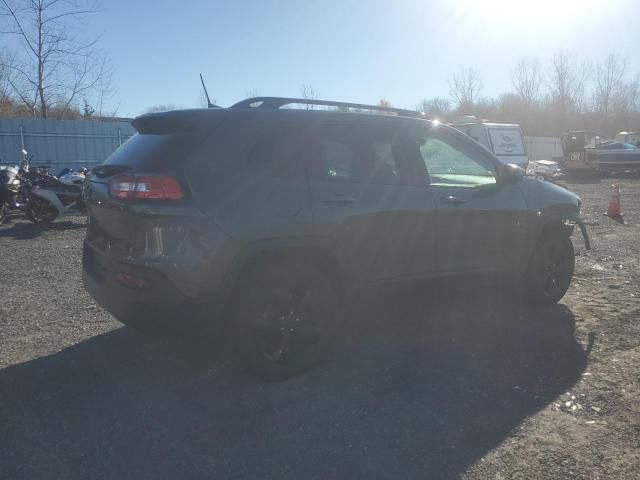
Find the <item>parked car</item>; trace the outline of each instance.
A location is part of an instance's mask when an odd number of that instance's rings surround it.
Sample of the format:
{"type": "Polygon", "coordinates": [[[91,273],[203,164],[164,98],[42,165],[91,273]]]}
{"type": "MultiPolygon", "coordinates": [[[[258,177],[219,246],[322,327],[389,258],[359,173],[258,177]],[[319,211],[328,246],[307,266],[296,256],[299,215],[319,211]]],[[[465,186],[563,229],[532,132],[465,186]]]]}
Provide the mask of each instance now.
{"type": "Polygon", "coordinates": [[[640,147],[640,133],[623,131],[615,135],[615,140],[618,142],[631,144],[637,147],[640,147]]]}
{"type": "Polygon", "coordinates": [[[472,116],[459,118],[450,125],[465,133],[475,140],[480,143],[493,152],[495,156],[505,164],[514,164],[526,170],[529,163],[529,159],[525,146],[524,139],[521,127],[517,124],[507,123],[497,123],[482,121],[472,116]]]}
{"type": "Polygon", "coordinates": [[[640,171],[640,148],[630,143],[601,138],[591,131],[572,131],[561,136],[564,156],[563,166],[568,173],[573,174],[582,173],[591,175],[624,171],[640,171]]]}
{"type": "Polygon", "coordinates": [[[569,286],[575,268],[570,223],[578,223],[589,244],[579,216],[581,201],[575,194],[556,185],[527,178],[519,167],[504,164],[490,151],[456,129],[417,117],[415,112],[345,103],[264,97],[245,100],[231,107],[147,114],[132,121],[138,133],[90,173],[84,190],[89,222],[83,254],[83,284],[97,302],[126,324],[148,333],[217,330],[245,365],[261,374],[282,378],[300,373],[321,360],[341,324],[341,306],[353,288],[398,281],[490,273],[506,276],[533,305],[549,305],[559,301],[569,286]],[[332,106],[332,111],[282,108],[296,103],[332,106]],[[387,114],[350,113],[349,108],[380,110],[387,114]]]}

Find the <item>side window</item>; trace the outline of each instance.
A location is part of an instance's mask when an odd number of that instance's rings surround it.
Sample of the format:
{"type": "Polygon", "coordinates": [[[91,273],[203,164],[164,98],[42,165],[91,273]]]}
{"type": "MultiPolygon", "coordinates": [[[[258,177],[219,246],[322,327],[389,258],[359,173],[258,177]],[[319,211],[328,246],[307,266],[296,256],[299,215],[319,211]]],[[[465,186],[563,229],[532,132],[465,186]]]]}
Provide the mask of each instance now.
{"type": "Polygon", "coordinates": [[[284,177],[303,177],[305,170],[305,159],[310,147],[309,135],[306,129],[293,126],[289,127],[283,126],[273,129],[268,129],[258,136],[255,142],[250,145],[239,165],[240,170],[244,173],[263,176],[284,177]]]}
{"type": "Polygon", "coordinates": [[[494,167],[487,162],[474,159],[466,153],[456,148],[449,143],[439,138],[428,137],[420,147],[420,152],[429,175],[430,184],[436,186],[441,185],[467,187],[474,187],[489,184],[496,183],[496,173],[494,167]]]}
{"type": "Polygon", "coordinates": [[[359,132],[352,129],[327,128],[319,134],[312,162],[314,175],[318,179],[322,180],[385,185],[401,185],[405,183],[406,176],[404,172],[400,144],[390,131],[366,129],[359,132]]]}

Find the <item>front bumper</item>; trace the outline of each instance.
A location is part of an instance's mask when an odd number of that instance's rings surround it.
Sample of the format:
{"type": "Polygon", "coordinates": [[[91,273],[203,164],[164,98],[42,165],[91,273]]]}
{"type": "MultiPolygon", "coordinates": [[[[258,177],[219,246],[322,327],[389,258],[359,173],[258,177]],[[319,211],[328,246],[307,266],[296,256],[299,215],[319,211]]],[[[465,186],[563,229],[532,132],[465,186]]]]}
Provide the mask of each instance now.
{"type": "Polygon", "coordinates": [[[110,257],[92,246],[85,240],[83,247],[82,276],[85,288],[98,304],[123,323],[145,333],[158,334],[182,334],[201,330],[207,322],[213,322],[213,317],[217,312],[216,303],[212,298],[200,299],[186,297],[160,272],[133,265],[110,257]],[[145,280],[148,284],[143,288],[133,288],[119,282],[113,277],[117,273],[134,275],[145,280]]]}
{"type": "Polygon", "coordinates": [[[580,229],[584,240],[586,249],[590,251],[591,247],[590,238],[587,230],[586,225],[582,219],[578,219],[577,218],[576,223],[580,229]]]}

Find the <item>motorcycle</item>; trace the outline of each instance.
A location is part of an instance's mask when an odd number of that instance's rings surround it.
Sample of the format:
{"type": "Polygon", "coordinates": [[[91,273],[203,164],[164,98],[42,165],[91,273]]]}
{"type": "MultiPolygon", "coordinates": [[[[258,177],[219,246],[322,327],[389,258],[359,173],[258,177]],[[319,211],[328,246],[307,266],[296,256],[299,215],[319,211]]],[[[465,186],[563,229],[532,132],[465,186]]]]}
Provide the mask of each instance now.
{"type": "Polygon", "coordinates": [[[17,198],[20,187],[20,180],[18,177],[18,169],[14,167],[3,167],[0,171],[0,224],[4,223],[9,213],[9,211],[17,208],[17,198]]]}
{"type": "Polygon", "coordinates": [[[82,192],[86,174],[82,170],[77,172],[71,172],[57,178],[47,174],[41,174],[32,183],[25,212],[28,219],[35,223],[48,223],[60,216],[83,214],[86,210],[82,196],[82,192]]]}
{"type": "Polygon", "coordinates": [[[28,162],[30,158],[25,150],[23,150],[23,158],[20,163],[20,167],[16,166],[0,167],[0,224],[4,223],[12,210],[24,210],[27,203],[28,193],[31,184],[29,177],[35,176],[37,172],[29,172],[28,162]]]}

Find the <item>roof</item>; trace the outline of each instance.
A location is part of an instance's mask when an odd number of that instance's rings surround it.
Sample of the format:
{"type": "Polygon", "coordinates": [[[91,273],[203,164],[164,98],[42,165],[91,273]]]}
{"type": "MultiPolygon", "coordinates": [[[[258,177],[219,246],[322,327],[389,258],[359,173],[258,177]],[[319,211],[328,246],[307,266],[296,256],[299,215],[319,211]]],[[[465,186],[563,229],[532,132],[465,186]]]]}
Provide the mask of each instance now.
{"type": "Polygon", "coordinates": [[[415,111],[399,109],[390,107],[319,100],[313,100],[273,97],[256,97],[241,101],[228,108],[217,107],[156,112],[142,115],[134,119],[130,124],[141,133],[152,133],[190,131],[201,130],[229,115],[263,115],[268,118],[274,115],[293,117],[301,120],[321,116],[333,116],[340,117],[349,116],[355,119],[357,117],[387,121],[394,119],[406,118],[414,120],[428,120],[425,115],[415,111]],[[324,109],[282,108],[289,105],[314,105],[335,108],[330,110],[324,109]]]}

